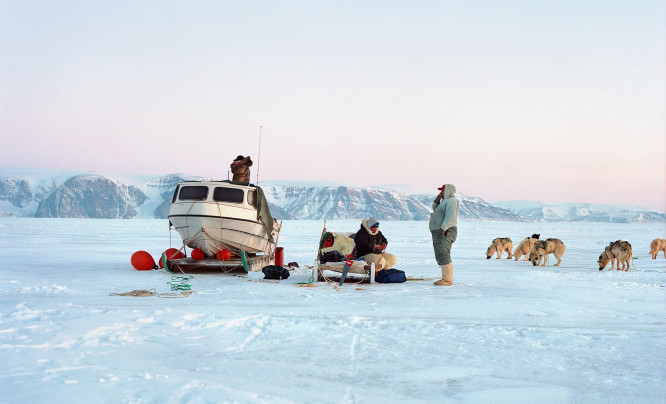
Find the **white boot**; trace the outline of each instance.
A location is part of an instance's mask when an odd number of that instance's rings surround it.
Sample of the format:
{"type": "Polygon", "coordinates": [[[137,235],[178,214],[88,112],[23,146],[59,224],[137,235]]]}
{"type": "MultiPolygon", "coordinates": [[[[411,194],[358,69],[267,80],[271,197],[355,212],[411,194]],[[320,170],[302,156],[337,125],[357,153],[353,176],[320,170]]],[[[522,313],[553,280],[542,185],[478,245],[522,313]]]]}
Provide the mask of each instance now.
{"type": "Polygon", "coordinates": [[[452,285],[452,264],[446,264],[448,265],[444,265],[440,266],[442,274],[442,279],[434,282],[434,285],[441,286],[448,286],[452,285]]]}

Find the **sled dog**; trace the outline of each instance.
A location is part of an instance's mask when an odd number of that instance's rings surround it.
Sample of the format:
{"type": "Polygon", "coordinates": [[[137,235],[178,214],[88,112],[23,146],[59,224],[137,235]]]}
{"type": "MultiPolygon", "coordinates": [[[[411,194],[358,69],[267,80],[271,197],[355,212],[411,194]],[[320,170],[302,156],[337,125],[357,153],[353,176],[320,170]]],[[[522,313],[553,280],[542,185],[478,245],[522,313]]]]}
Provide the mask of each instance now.
{"type": "Polygon", "coordinates": [[[664,256],[666,259],[666,239],[656,238],[651,242],[650,247],[650,251],[649,253],[652,257],[652,259],[656,259],[657,256],[659,251],[663,251],[664,252],[664,256]]]}
{"type": "Polygon", "coordinates": [[[605,268],[609,261],[611,262],[611,270],[613,270],[617,259],[617,270],[623,270],[628,271],[633,255],[632,246],[626,241],[619,240],[610,243],[599,257],[598,263],[600,272],[605,268]],[[620,264],[622,264],[622,268],[620,268],[620,264]]]}
{"type": "Polygon", "coordinates": [[[516,248],[513,254],[516,262],[520,259],[520,257],[524,255],[524,261],[527,261],[529,258],[529,253],[532,248],[537,240],[538,240],[539,234],[533,234],[533,235],[522,240],[516,248]]]}
{"type": "Polygon", "coordinates": [[[508,255],[507,259],[512,259],[512,253],[513,245],[511,239],[507,237],[503,238],[495,238],[486,252],[487,259],[491,258],[493,254],[497,253],[497,259],[501,259],[502,254],[505,250],[508,255]]]}
{"type": "Polygon", "coordinates": [[[546,266],[548,261],[548,254],[553,254],[558,261],[554,266],[559,266],[561,262],[561,258],[565,252],[565,246],[561,240],[553,238],[547,238],[549,239],[536,241],[529,254],[530,260],[534,266],[541,265],[546,266]]]}

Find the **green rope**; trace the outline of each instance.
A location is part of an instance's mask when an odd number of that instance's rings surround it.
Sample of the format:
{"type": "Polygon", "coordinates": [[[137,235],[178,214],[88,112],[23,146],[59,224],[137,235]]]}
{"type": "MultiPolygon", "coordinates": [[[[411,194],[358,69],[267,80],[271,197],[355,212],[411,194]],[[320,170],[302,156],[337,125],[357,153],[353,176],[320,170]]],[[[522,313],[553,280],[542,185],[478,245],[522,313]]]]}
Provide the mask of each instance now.
{"type": "Polygon", "coordinates": [[[187,291],[191,290],[191,285],[186,283],[194,277],[192,276],[187,277],[185,276],[172,276],[170,282],[166,282],[171,286],[171,290],[174,291],[187,291]]]}
{"type": "Polygon", "coordinates": [[[299,285],[306,284],[310,284],[314,283],[314,277],[310,276],[312,277],[310,277],[308,282],[299,282],[295,284],[299,285]]]}

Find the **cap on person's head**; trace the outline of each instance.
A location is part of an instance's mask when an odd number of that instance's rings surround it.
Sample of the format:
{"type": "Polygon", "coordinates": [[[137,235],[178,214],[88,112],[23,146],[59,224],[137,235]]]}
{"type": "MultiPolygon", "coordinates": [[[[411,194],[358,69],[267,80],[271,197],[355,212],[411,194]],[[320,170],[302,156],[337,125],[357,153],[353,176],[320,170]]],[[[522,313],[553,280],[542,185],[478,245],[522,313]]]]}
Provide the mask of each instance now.
{"type": "Polygon", "coordinates": [[[446,185],[442,185],[440,188],[436,188],[441,191],[442,190],[444,190],[446,185]]]}
{"type": "Polygon", "coordinates": [[[244,159],[244,156],[240,155],[239,155],[233,160],[235,161],[239,161],[244,159]]]}
{"type": "Polygon", "coordinates": [[[367,219],[368,227],[377,227],[379,226],[379,222],[373,217],[371,217],[367,219]]]}

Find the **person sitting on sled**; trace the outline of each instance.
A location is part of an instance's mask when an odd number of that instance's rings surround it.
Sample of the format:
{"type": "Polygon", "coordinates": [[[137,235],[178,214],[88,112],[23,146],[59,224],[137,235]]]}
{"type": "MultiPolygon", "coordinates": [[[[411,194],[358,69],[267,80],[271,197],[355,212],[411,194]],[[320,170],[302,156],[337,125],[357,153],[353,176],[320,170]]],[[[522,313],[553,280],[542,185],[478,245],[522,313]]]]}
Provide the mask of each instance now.
{"type": "Polygon", "coordinates": [[[231,171],[233,174],[232,182],[235,182],[245,184],[249,184],[250,180],[250,168],[253,163],[250,156],[245,157],[240,155],[230,164],[231,171]]]}
{"type": "Polygon", "coordinates": [[[367,219],[363,219],[361,225],[354,238],[355,243],[356,257],[364,259],[369,264],[374,262],[377,265],[381,265],[383,269],[390,269],[396,264],[397,260],[395,255],[385,252],[388,242],[379,229],[379,223],[373,216],[367,219]]]}

